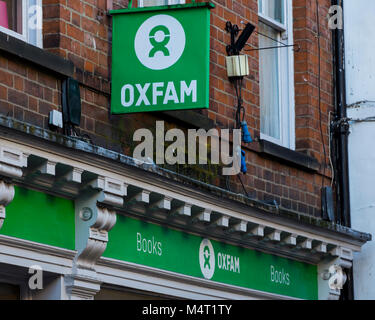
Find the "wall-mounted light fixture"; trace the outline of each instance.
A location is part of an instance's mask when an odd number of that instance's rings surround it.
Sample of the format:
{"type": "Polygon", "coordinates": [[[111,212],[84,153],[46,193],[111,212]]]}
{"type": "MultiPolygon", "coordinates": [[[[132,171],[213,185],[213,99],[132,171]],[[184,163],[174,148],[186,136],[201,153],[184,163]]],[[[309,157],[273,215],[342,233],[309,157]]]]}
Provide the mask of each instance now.
{"type": "Polygon", "coordinates": [[[227,54],[226,61],[228,77],[231,78],[243,77],[249,75],[249,71],[248,58],[246,55],[240,55],[240,53],[246,44],[249,38],[255,29],[255,26],[249,23],[247,23],[245,28],[240,35],[236,41],[236,38],[240,31],[239,27],[237,25],[233,25],[229,20],[226,24],[226,31],[231,34],[231,44],[226,47],[227,54]]]}
{"type": "Polygon", "coordinates": [[[233,55],[235,56],[230,56],[226,57],[226,59],[227,73],[229,78],[237,77],[241,77],[248,76],[249,74],[249,70],[248,57],[245,55],[233,55]]]}

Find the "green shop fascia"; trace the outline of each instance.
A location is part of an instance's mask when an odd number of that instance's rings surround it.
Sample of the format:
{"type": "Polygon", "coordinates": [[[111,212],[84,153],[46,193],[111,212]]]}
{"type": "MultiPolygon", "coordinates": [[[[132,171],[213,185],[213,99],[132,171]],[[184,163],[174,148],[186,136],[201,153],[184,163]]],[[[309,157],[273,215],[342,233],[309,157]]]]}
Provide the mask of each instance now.
{"type": "MultiPolygon", "coordinates": [[[[110,258],[190,276],[241,287],[303,299],[318,299],[317,266],[288,259],[204,238],[174,229],[118,214],[116,224],[109,234],[109,241],[103,257],[110,258]]],[[[16,187],[14,200],[7,208],[7,218],[0,234],[67,249],[75,250],[75,218],[74,201],[23,188],[16,187]]]]}
{"type": "MultiPolygon", "coordinates": [[[[0,249],[0,266],[27,266],[36,262],[33,257],[43,258],[43,266],[59,277],[79,278],[79,283],[74,298],[94,297],[103,284],[129,287],[129,282],[122,282],[125,277],[138,289],[156,293],[161,289],[166,296],[181,297],[226,297],[233,294],[239,298],[272,298],[321,299],[336,298],[341,294],[337,286],[329,287],[328,280],[342,281],[340,274],[330,274],[330,269],[350,268],[354,252],[358,252],[372,236],[357,231],[326,223],[318,219],[275,208],[162,169],[138,163],[124,155],[93,146],[85,142],[79,143],[68,137],[61,137],[62,143],[49,141],[44,129],[31,130],[28,126],[12,140],[0,136],[0,171],[5,178],[0,179],[0,249]],[[87,283],[87,292],[82,293],[82,282],[87,283]],[[56,269],[63,257],[65,262],[60,269],[56,269]]],[[[3,125],[16,126],[8,120],[3,125]]]]}

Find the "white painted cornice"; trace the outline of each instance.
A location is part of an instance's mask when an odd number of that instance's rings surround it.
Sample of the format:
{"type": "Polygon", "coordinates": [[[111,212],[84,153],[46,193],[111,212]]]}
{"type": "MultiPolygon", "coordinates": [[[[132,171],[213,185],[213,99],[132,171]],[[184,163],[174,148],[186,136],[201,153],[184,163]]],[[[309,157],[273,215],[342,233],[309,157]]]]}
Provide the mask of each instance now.
{"type": "Polygon", "coordinates": [[[16,177],[13,182],[76,200],[76,219],[85,207],[91,210],[93,220],[88,221],[76,220],[76,236],[78,233],[77,250],[86,268],[93,269],[96,261],[104,250],[106,245],[106,235],[110,229],[105,226],[101,230],[93,226],[106,215],[100,208],[107,208],[113,217],[117,214],[129,215],[152,222],[199,234],[203,236],[289,258],[312,263],[316,263],[328,257],[335,258],[342,248],[356,253],[367,240],[366,235],[345,228],[332,225],[319,226],[316,222],[312,223],[316,218],[293,214],[295,218],[288,218],[277,210],[265,205],[256,206],[254,202],[244,200],[243,196],[232,194],[220,197],[215,192],[225,192],[214,187],[215,193],[201,190],[136,167],[98,156],[64,148],[56,144],[50,144],[47,152],[47,141],[40,144],[31,144],[31,139],[23,142],[0,138],[0,145],[29,157],[26,170],[31,170],[31,180],[16,177]],[[43,164],[48,167],[45,171],[40,169],[43,164]],[[52,170],[58,164],[61,171],[52,170]]]}
{"type": "Polygon", "coordinates": [[[61,248],[34,242],[22,239],[0,235],[0,263],[18,266],[28,268],[34,265],[38,265],[45,271],[60,274],[70,274],[73,266],[73,260],[76,254],[76,251],[61,248]]]}

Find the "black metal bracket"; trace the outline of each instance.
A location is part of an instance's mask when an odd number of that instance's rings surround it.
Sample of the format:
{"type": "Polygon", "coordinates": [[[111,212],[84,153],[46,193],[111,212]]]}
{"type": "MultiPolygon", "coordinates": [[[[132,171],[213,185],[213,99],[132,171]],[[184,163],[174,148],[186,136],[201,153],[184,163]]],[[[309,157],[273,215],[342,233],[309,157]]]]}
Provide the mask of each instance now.
{"type": "Polygon", "coordinates": [[[296,52],[298,52],[302,49],[301,48],[299,44],[292,44],[294,45],[289,45],[275,46],[260,48],[252,49],[248,49],[244,51],[250,52],[253,51],[257,51],[273,49],[285,48],[292,47],[296,47],[298,48],[293,50],[296,52]]]}
{"type": "Polygon", "coordinates": [[[331,131],[335,134],[340,134],[349,135],[350,133],[350,126],[349,121],[352,119],[346,118],[342,118],[331,122],[331,131]]]}
{"type": "Polygon", "coordinates": [[[231,44],[226,47],[226,49],[228,56],[236,55],[240,54],[235,50],[235,41],[240,29],[239,29],[238,25],[231,25],[233,24],[229,21],[227,21],[225,30],[231,35],[231,44]]]}
{"type": "Polygon", "coordinates": [[[230,56],[235,55],[239,55],[251,35],[255,29],[255,26],[250,23],[247,23],[245,28],[244,29],[240,29],[237,25],[233,25],[229,20],[226,24],[226,26],[225,30],[231,34],[231,44],[227,46],[227,54],[230,56]],[[236,41],[237,34],[238,36],[240,30],[242,30],[241,34],[239,35],[237,40],[236,41]]]}

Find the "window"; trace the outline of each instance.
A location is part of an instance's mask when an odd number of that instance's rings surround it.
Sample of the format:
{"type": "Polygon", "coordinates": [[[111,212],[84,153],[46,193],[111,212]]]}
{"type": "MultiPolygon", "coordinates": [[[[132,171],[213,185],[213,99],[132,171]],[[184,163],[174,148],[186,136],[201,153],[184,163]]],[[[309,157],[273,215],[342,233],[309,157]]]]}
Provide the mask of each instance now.
{"type": "Polygon", "coordinates": [[[42,47],[42,0],[0,0],[0,32],[6,33],[12,36],[34,45],[42,47]]]}
{"type": "Polygon", "coordinates": [[[185,0],[138,0],[139,4],[139,7],[159,6],[167,5],[184,4],[185,2],[185,0]]]}
{"type": "MultiPolygon", "coordinates": [[[[260,77],[261,138],[277,144],[291,149],[295,149],[295,131],[294,94],[293,53],[292,47],[259,50],[260,68],[259,79],[260,77]]],[[[259,48],[268,48],[278,46],[293,44],[292,5],[292,0],[259,0],[259,48]]]]}
{"type": "Polygon", "coordinates": [[[0,301],[3,300],[20,300],[20,288],[19,286],[5,283],[0,283],[0,301]]]}

